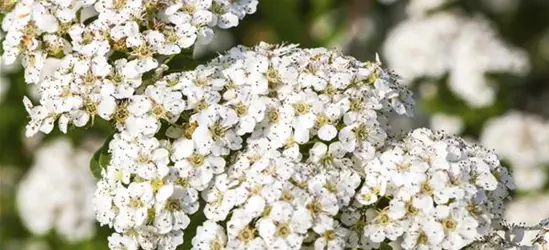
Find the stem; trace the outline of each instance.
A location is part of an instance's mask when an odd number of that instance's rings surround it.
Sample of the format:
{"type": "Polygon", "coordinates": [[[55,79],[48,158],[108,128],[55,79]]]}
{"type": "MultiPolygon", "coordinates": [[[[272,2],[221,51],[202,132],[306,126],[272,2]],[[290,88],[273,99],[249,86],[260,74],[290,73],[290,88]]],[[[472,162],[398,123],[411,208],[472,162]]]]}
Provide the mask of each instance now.
{"type": "Polygon", "coordinates": [[[166,58],[163,62],[164,63],[161,63],[166,65],[175,58],[178,54],[173,54],[175,55],[171,55],[166,58]]]}

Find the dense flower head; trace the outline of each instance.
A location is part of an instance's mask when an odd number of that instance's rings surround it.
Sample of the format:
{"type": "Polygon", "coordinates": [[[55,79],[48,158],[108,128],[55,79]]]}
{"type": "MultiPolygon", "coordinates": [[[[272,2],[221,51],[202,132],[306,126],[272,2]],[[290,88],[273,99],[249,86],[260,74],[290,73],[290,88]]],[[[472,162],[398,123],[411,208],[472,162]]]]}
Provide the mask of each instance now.
{"type": "Polygon", "coordinates": [[[155,56],[178,54],[197,43],[205,44],[211,41],[216,27],[226,29],[237,26],[240,20],[256,11],[258,0],[190,0],[168,1],[142,0],[99,0],[37,1],[33,0],[11,1],[3,1],[2,11],[7,12],[1,27],[6,33],[3,45],[5,63],[12,64],[20,55],[25,69],[25,78],[28,83],[39,83],[46,72],[42,72],[47,60],[63,59],[65,61],[75,57],[76,62],[90,65],[90,77],[105,77],[109,69],[105,64],[108,57],[115,52],[131,59],[125,70],[134,76],[145,72],[159,65],[155,56]]]}
{"type": "Polygon", "coordinates": [[[490,228],[501,220],[504,206],[503,202],[509,196],[509,190],[514,188],[513,182],[506,169],[500,165],[495,154],[479,146],[468,143],[461,139],[425,129],[416,129],[411,132],[401,141],[392,144],[364,167],[365,180],[357,194],[354,206],[345,212],[350,224],[365,221],[365,225],[360,226],[357,234],[363,231],[365,236],[372,242],[379,243],[387,239],[393,241],[401,237],[403,249],[459,249],[488,234],[490,228]]]}
{"type": "Polygon", "coordinates": [[[103,171],[95,198],[97,218],[102,223],[113,227],[116,232],[110,239],[111,248],[173,249],[182,243],[182,236],[191,222],[189,216],[201,210],[207,220],[198,230],[192,242],[195,249],[208,249],[213,243],[231,250],[275,245],[283,249],[299,249],[304,243],[313,244],[319,248],[345,248],[348,231],[338,219],[341,211],[350,204],[365,172],[361,170],[384,146],[388,137],[387,116],[391,113],[410,116],[413,103],[409,90],[398,85],[396,76],[382,69],[379,62],[362,63],[335,50],[319,49],[299,49],[295,45],[275,46],[263,43],[253,48],[237,47],[210,62],[191,71],[169,74],[119,103],[116,112],[124,111],[126,117],[116,121],[118,131],[109,144],[111,159],[109,166],[103,171]]]}
{"type": "MultiPolygon", "coordinates": [[[[213,28],[217,27],[225,29],[237,26],[240,19],[256,11],[258,0],[190,0],[167,2],[128,0],[45,2],[26,0],[16,2],[3,20],[2,29],[7,32],[3,43],[4,55],[4,63],[11,64],[20,56],[25,69],[25,79],[27,83],[36,83],[40,92],[40,105],[34,107],[28,99],[24,101],[32,120],[27,127],[27,136],[32,135],[39,131],[50,133],[56,120],[62,132],[66,132],[69,125],[80,127],[88,125],[96,115],[108,120],[113,119],[119,123],[123,111],[117,110],[118,104],[127,102],[139,87],[144,87],[144,74],[163,69],[163,64],[179,54],[189,52],[195,43],[209,43],[213,35],[213,28]],[[44,70],[46,63],[54,70],[44,70]]],[[[172,98],[181,99],[168,93],[160,93],[159,98],[172,98]]],[[[147,91],[167,91],[165,89],[147,91]]]]}

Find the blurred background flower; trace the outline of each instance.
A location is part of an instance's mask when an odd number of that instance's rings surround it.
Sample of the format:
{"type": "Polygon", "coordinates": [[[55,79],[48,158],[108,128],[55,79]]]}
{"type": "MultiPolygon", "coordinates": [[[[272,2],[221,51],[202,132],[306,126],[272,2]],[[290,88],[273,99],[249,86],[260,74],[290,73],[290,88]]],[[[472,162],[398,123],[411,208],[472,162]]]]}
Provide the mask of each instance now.
{"type": "Polygon", "coordinates": [[[92,201],[93,194],[95,190],[95,180],[89,170],[89,159],[94,150],[101,143],[89,140],[83,145],[76,148],[65,138],[58,138],[41,146],[35,153],[35,161],[18,185],[17,198],[17,206],[19,214],[25,227],[34,234],[42,235],[54,230],[59,237],[69,242],[77,242],[91,238],[95,233],[95,219],[92,201]]]}
{"type": "MultiPolygon", "coordinates": [[[[535,223],[549,215],[549,37],[549,1],[544,0],[320,0],[261,0],[257,13],[243,20],[237,28],[226,31],[216,31],[212,44],[195,48],[194,56],[204,61],[237,44],[254,45],[261,41],[272,43],[298,43],[305,47],[335,47],[354,57],[364,60],[374,60],[377,52],[385,65],[402,76],[402,83],[413,89],[417,100],[416,116],[410,119],[399,119],[391,122],[395,131],[424,126],[446,131],[483,144],[495,150],[512,172],[518,187],[513,200],[507,204],[506,218],[511,222],[535,223]]],[[[23,130],[28,118],[21,101],[24,95],[29,95],[38,90],[25,86],[20,68],[6,68],[0,61],[0,226],[0,249],[107,249],[108,229],[95,225],[90,195],[95,187],[95,182],[88,168],[89,160],[111,131],[108,123],[97,120],[93,129],[75,129],[67,136],[56,132],[49,135],[24,138],[23,130]]],[[[51,61],[47,67],[55,68],[55,61],[51,61]]]]}

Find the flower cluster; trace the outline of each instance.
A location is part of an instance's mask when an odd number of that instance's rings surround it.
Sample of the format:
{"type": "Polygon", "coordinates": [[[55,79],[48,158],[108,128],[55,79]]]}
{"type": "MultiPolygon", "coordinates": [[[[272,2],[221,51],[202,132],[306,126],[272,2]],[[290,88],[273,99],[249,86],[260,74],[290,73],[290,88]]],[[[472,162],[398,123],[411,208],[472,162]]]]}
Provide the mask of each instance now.
{"type": "MultiPolygon", "coordinates": [[[[215,27],[225,29],[237,26],[241,18],[256,11],[258,0],[194,0],[172,1],[138,0],[100,0],[36,1],[32,0],[16,1],[2,1],[2,10],[7,12],[1,27],[7,33],[3,44],[5,64],[12,64],[20,55],[25,69],[25,78],[28,83],[39,83],[45,76],[50,76],[50,72],[41,72],[48,61],[61,61],[59,71],[47,81],[50,89],[55,88],[58,93],[40,101],[47,109],[46,115],[57,116],[82,108],[92,102],[98,102],[113,95],[112,86],[103,83],[109,80],[111,84],[119,85],[114,89],[129,91],[138,83],[133,80],[159,65],[158,57],[164,55],[176,55],[189,48],[196,43],[209,43],[213,36],[215,27]],[[51,107],[51,102],[58,101],[62,103],[61,96],[80,96],[78,102],[72,101],[63,107],[51,107]],[[111,65],[112,56],[125,59],[116,61],[111,65]],[[97,94],[103,99],[98,100],[97,94]]],[[[74,114],[70,114],[72,120],[77,120],[74,114]]]]}
{"type": "Polygon", "coordinates": [[[400,85],[396,75],[383,69],[379,61],[365,63],[325,48],[301,49],[294,45],[271,45],[263,43],[251,48],[239,46],[193,70],[167,74],[167,63],[197,43],[209,43],[213,34],[212,27],[231,28],[246,15],[255,12],[257,0],[186,0],[173,2],[140,0],[41,1],[26,0],[3,3],[2,8],[10,11],[4,20],[3,29],[7,31],[4,59],[10,63],[22,55],[27,83],[38,83],[40,104],[35,107],[27,97],[23,101],[31,118],[26,130],[28,137],[40,131],[48,134],[56,124],[65,133],[70,126],[83,127],[98,117],[112,122],[116,131],[98,156],[104,163],[93,200],[97,220],[115,231],[108,239],[110,249],[174,249],[182,245],[194,249],[320,249],[373,248],[394,240],[406,249],[459,249],[491,233],[503,215],[503,203],[514,186],[511,178],[492,152],[463,140],[424,129],[415,130],[402,138],[389,132],[390,116],[410,116],[414,103],[410,90],[400,85]],[[46,60],[55,61],[55,70],[43,73],[46,60]]]}
{"type": "Polygon", "coordinates": [[[389,113],[408,114],[412,104],[409,91],[399,86],[393,75],[383,71],[378,63],[362,63],[333,51],[322,49],[303,50],[291,46],[277,47],[264,44],[254,48],[237,47],[212,62],[193,71],[168,75],[146,89],[143,95],[134,95],[127,104],[127,119],[135,119],[120,126],[109,146],[113,158],[104,173],[95,198],[98,220],[113,227],[117,232],[110,239],[111,247],[172,249],[182,243],[183,235],[191,222],[189,216],[201,210],[207,220],[198,228],[192,242],[194,249],[261,249],[266,248],[297,249],[309,245],[317,249],[369,248],[377,246],[385,240],[403,239],[402,247],[409,249],[422,245],[432,248],[458,249],[489,233],[492,223],[501,217],[504,200],[513,184],[505,168],[501,167],[495,155],[481,147],[425,130],[416,130],[398,143],[388,143],[386,117],[389,113]],[[165,136],[157,133],[162,126],[159,120],[165,121],[165,136]]]}
{"type": "Polygon", "coordinates": [[[89,157],[94,153],[89,148],[83,147],[74,150],[71,142],[65,139],[58,139],[42,146],[37,152],[35,162],[30,170],[19,184],[17,196],[17,207],[22,220],[27,229],[35,234],[44,235],[53,230],[65,240],[73,242],[91,238],[95,233],[95,221],[92,200],[95,187],[95,181],[88,169],[89,157]]]}
{"type": "Polygon", "coordinates": [[[519,250],[541,250],[549,248],[549,218],[545,218],[537,223],[530,226],[524,223],[516,224],[512,223],[502,222],[499,228],[489,235],[482,238],[469,246],[468,249],[477,250],[485,249],[496,250],[500,249],[519,250]],[[524,237],[526,233],[536,233],[532,240],[526,240],[524,237]]]}
{"type": "MultiPolygon", "coordinates": [[[[439,79],[448,74],[448,82],[449,88],[456,96],[465,101],[467,105],[477,108],[489,106],[495,102],[497,90],[491,80],[484,75],[488,73],[499,73],[524,74],[529,71],[530,66],[526,52],[504,42],[488,20],[482,17],[468,18],[460,14],[448,11],[449,12],[439,12],[419,18],[411,18],[396,26],[389,34],[384,45],[384,55],[387,59],[389,66],[402,75],[406,83],[424,77],[439,79]],[[414,58],[414,63],[410,63],[406,58],[414,58]]],[[[426,1],[412,1],[412,3],[418,3],[426,1]]]]}
{"type": "Polygon", "coordinates": [[[355,228],[357,237],[363,232],[367,239],[375,243],[380,243],[386,239],[394,241],[401,237],[403,249],[460,249],[478,238],[488,234],[493,224],[499,222],[503,214],[504,201],[509,195],[508,190],[514,188],[513,182],[506,169],[500,165],[495,154],[479,146],[470,144],[461,139],[425,129],[416,129],[408,134],[403,140],[392,144],[377,157],[364,166],[365,179],[356,196],[354,204],[344,214],[345,222],[355,228]]]}
{"type": "Polygon", "coordinates": [[[513,167],[513,176],[517,183],[518,189],[525,190],[536,190],[542,188],[547,178],[546,167],[549,163],[549,123],[541,117],[517,111],[511,111],[499,117],[493,118],[486,123],[480,138],[481,142],[488,147],[495,149],[497,153],[513,167]]]}
{"type": "Polygon", "coordinates": [[[208,64],[191,71],[167,75],[144,90],[142,94],[135,94],[117,108],[117,132],[108,147],[112,158],[99,183],[95,199],[98,220],[113,227],[118,232],[110,238],[111,247],[172,249],[182,243],[183,235],[190,222],[189,216],[201,209],[208,221],[201,227],[192,242],[195,248],[200,249],[215,243],[232,249],[279,244],[283,247],[299,248],[311,232],[325,236],[316,238],[320,248],[334,244],[344,247],[345,238],[337,218],[340,209],[348,205],[361,181],[360,172],[354,169],[369,162],[384,145],[387,137],[387,115],[391,113],[409,114],[413,103],[410,91],[398,85],[395,76],[383,70],[378,63],[362,63],[332,50],[320,49],[298,49],[295,45],[281,46],[262,44],[253,48],[237,47],[208,64]],[[211,230],[220,233],[212,236],[211,230]]]}

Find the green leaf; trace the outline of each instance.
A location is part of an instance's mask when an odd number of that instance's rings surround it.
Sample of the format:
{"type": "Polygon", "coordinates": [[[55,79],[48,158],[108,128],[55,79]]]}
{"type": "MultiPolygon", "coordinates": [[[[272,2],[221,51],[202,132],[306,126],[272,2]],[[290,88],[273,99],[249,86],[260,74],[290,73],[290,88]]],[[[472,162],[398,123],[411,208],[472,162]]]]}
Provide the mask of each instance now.
{"type": "Polygon", "coordinates": [[[202,225],[207,219],[204,213],[203,214],[203,209],[206,203],[200,199],[199,201],[200,203],[200,208],[197,212],[192,215],[188,216],[190,217],[190,223],[188,227],[184,230],[184,240],[183,245],[177,248],[179,249],[191,249],[192,247],[192,240],[196,235],[198,227],[202,225]]]}
{"type": "Polygon", "coordinates": [[[90,170],[92,174],[96,179],[100,179],[101,177],[101,167],[99,163],[99,157],[101,153],[101,149],[97,151],[96,151],[90,161],[90,170]]]}
{"type": "Polygon", "coordinates": [[[111,134],[104,143],[101,148],[98,149],[94,154],[91,160],[90,161],[90,170],[94,177],[98,179],[100,179],[102,170],[107,167],[111,159],[111,155],[108,151],[108,147],[111,140],[112,140],[113,136],[111,134]]]}
{"type": "Polygon", "coordinates": [[[382,250],[391,250],[393,249],[392,246],[388,245],[390,244],[386,242],[382,242],[379,248],[377,249],[382,250]]]}

